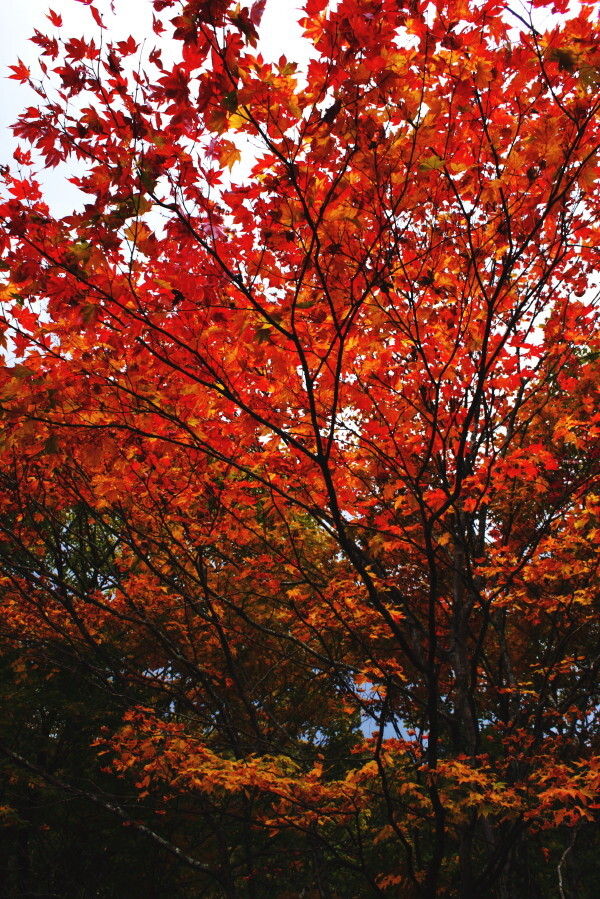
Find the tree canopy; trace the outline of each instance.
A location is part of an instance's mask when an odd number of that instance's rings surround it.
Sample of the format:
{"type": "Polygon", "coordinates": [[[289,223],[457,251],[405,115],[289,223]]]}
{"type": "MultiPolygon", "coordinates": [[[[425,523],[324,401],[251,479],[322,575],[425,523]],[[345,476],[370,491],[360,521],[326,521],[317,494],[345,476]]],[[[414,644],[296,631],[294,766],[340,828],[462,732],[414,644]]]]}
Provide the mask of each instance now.
{"type": "Polygon", "coordinates": [[[21,145],[2,174],[2,328],[5,356],[0,372],[0,623],[3,681],[1,838],[12,858],[0,888],[5,896],[208,896],[597,897],[599,729],[600,347],[597,268],[600,243],[600,32],[596,7],[534,1],[516,10],[500,0],[306,0],[301,19],[310,62],[266,61],[257,48],[265,0],[244,7],[226,0],[152,0],[155,40],[112,40],[100,2],[89,6],[91,28],[85,37],[64,35],[60,15],[50,10],[47,33],[34,32],[40,71],[18,61],[11,75],[38,93],[14,126],[21,145]],[[45,198],[38,172],[57,166],[81,196],[72,213],[57,216],[45,198]],[[109,871],[97,853],[100,845],[115,859],[109,871]]]}

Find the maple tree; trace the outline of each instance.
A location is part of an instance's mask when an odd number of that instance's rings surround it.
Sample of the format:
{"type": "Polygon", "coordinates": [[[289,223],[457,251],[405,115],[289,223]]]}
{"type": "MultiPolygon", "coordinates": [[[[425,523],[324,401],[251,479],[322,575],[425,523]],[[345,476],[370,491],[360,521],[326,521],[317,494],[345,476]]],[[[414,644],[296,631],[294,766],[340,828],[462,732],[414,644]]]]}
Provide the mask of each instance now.
{"type": "MultiPolygon", "coordinates": [[[[0,521],[1,624],[10,704],[32,703],[53,725],[6,728],[0,747],[9,776],[102,810],[157,847],[183,895],[367,895],[438,896],[597,895],[591,862],[598,821],[600,441],[600,336],[596,301],[600,203],[600,30],[593,5],[571,14],[563,0],[519,13],[498,1],[307,0],[301,24],[312,53],[305,71],[286,59],[266,63],[257,48],[264,0],[245,8],[225,0],[153,0],[156,48],[111,39],[100,9],[88,1],[97,37],[64,39],[59,14],[50,11],[50,34],[34,33],[42,74],[19,62],[11,75],[38,92],[14,128],[22,144],[2,176],[3,329],[6,358],[1,372],[0,521]],[[70,215],[54,216],[38,182],[37,169],[64,165],[83,199],[70,215]],[[58,714],[56,696],[71,671],[84,685],[68,715],[58,714]],[[75,720],[85,721],[75,767],[57,759],[75,720]]],[[[2,816],[13,822],[10,789],[2,816]]]]}

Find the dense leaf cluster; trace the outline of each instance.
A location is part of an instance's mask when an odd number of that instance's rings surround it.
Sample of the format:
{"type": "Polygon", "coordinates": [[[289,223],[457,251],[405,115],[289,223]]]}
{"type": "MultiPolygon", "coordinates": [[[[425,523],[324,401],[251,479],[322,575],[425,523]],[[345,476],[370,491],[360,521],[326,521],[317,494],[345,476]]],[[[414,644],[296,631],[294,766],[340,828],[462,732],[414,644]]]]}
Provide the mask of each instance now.
{"type": "Polygon", "coordinates": [[[536,0],[521,14],[498,0],[307,0],[301,23],[312,53],[304,70],[285,58],[268,63],[258,50],[265,0],[244,7],[225,0],[152,0],[156,47],[112,40],[106,10],[87,1],[97,35],[67,39],[54,12],[49,34],[35,33],[40,73],[15,65],[12,76],[33,86],[39,100],[18,119],[16,164],[2,171],[2,330],[6,353],[0,373],[0,626],[5,714],[0,726],[5,896],[220,896],[585,897],[597,896],[599,745],[600,338],[596,289],[600,235],[600,32],[593,6],[570,14],[561,0],[551,10],[536,0]],[[70,215],[55,215],[35,177],[39,165],[65,167],[82,198],[70,215]]]}

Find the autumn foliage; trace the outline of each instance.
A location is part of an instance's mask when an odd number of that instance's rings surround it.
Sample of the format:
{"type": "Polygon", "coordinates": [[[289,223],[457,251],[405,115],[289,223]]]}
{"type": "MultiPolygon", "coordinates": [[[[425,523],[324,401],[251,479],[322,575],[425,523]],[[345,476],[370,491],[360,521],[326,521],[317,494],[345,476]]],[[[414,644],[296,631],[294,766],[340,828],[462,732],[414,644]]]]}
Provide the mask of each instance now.
{"type": "Polygon", "coordinates": [[[600,29],[593,5],[570,14],[564,1],[513,10],[499,0],[307,0],[301,24],[311,49],[308,65],[265,61],[257,46],[265,0],[245,8],[225,0],[153,0],[155,41],[113,40],[101,8],[88,3],[89,36],[67,37],[56,12],[34,37],[40,72],[19,61],[11,75],[38,91],[14,128],[21,146],[3,173],[2,293],[5,358],[0,373],[0,623],[5,714],[0,730],[5,844],[17,848],[6,894],[118,896],[594,897],[600,888],[589,854],[598,851],[600,623],[600,337],[597,299],[600,234],[600,29]],[[97,837],[116,853],[114,883],[79,893],[43,861],[89,814],[100,816],[97,837]],[[80,192],[75,211],[57,218],[44,199],[37,172],[57,166],[80,192]],[[78,814],[66,823],[56,803],[69,800],[78,814]],[[149,855],[155,859],[154,890],[146,880],[149,855]]]}

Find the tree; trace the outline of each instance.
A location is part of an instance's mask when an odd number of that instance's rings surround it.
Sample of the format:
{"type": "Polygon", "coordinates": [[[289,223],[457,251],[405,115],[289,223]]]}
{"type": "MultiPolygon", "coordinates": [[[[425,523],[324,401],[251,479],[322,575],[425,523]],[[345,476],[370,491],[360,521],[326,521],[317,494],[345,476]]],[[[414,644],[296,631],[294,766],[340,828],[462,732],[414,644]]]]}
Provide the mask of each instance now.
{"type": "MultiPolygon", "coordinates": [[[[87,2],[101,38],[60,38],[60,17],[51,12],[52,35],[36,33],[41,79],[19,62],[12,76],[33,86],[40,100],[18,119],[17,170],[4,170],[3,240],[6,362],[2,372],[1,524],[2,624],[8,663],[31,670],[40,702],[53,706],[53,679],[75,669],[88,685],[71,709],[88,737],[77,765],[56,775],[16,728],[1,743],[8,770],[27,771],[39,791],[64,792],[127,822],[169,858],[182,896],[537,896],[597,895],[598,754],[600,431],[596,273],[599,239],[600,33],[592,6],[570,16],[563,0],[520,15],[501,2],[362,0],[307,0],[302,24],[313,53],[306,72],[284,58],[268,64],[256,50],[264,0],[244,9],[225,0],[154,0],[156,49],[111,40],[98,8],[87,2]],[[46,167],[76,163],[81,202],[71,215],[55,218],[35,178],[39,163],[46,167]]],[[[35,736],[55,749],[57,730],[35,736]]]]}

